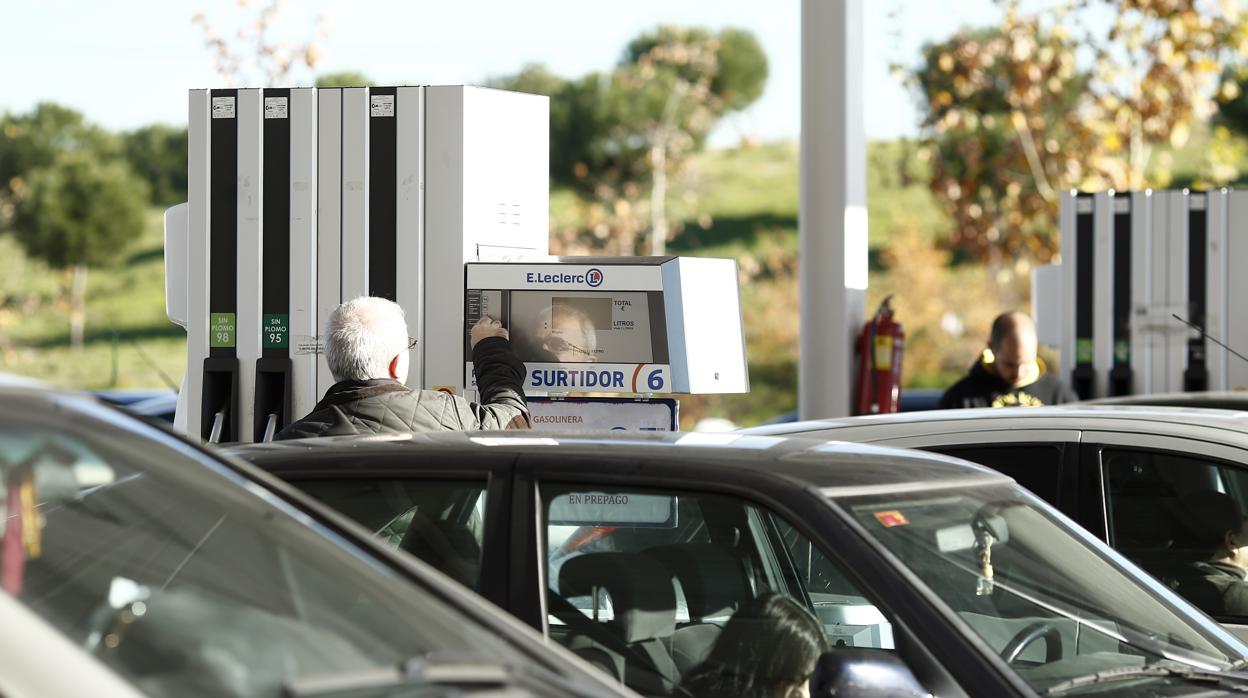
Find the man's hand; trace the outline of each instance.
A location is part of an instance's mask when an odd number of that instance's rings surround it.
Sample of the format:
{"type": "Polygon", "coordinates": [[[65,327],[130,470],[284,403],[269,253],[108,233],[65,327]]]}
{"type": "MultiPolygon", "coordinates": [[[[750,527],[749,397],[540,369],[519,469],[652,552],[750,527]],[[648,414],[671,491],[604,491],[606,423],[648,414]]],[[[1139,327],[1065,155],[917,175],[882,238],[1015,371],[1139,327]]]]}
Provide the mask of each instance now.
{"type": "Polygon", "coordinates": [[[510,338],[507,329],[503,328],[500,321],[494,319],[488,316],[482,316],[478,321],[470,330],[470,349],[473,349],[481,340],[491,337],[501,337],[505,339],[510,338]]]}

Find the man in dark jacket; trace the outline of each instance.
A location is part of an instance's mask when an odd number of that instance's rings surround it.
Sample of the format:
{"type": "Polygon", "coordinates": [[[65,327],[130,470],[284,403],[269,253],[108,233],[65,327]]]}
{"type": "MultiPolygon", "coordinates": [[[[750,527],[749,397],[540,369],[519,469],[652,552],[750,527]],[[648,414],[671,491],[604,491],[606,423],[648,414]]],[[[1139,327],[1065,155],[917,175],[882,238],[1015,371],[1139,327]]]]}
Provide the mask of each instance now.
{"type": "Polygon", "coordinates": [[[522,385],[526,370],[511,349],[508,334],[498,321],[484,316],[470,331],[470,343],[481,403],[470,403],[462,397],[437,391],[413,389],[404,385],[408,372],[410,342],[401,306],[383,298],[361,297],[339,305],[330,316],[326,330],[326,359],[336,382],[309,414],[277,433],[277,440],[322,436],[426,431],[530,428],[530,419],[522,385]]]}
{"type": "Polygon", "coordinates": [[[940,408],[1035,406],[1059,404],[1078,400],[1078,396],[1056,377],[1046,373],[1037,356],[1037,337],[1034,322],[1024,313],[1012,312],[997,317],[993,323],[987,348],[966,376],[946,391],[941,400],[940,408]]]}

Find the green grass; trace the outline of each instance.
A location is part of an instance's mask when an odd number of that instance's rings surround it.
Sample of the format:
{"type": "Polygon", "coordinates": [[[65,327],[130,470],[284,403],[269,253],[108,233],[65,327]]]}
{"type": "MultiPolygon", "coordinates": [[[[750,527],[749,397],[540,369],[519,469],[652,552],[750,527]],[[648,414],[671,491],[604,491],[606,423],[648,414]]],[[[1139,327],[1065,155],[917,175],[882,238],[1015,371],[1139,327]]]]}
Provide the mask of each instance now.
{"type": "MultiPolygon", "coordinates": [[[[686,428],[699,416],[723,416],[744,424],[756,423],[797,406],[797,304],[796,261],[798,248],[799,154],[795,143],[775,143],[736,149],[711,150],[698,156],[690,165],[684,188],[674,190],[668,207],[678,222],[669,253],[734,258],[747,274],[742,289],[752,389],[749,395],[682,397],[686,428]]],[[[83,388],[164,386],[158,370],[179,381],[185,368],[185,333],[164,318],[161,213],[153,208],[146,225],[120,253],[116,265],[91,269],[88,282],[87,343],[81,353],[69,349],[67,310],[62,291],[63,274],[25,257],[13,239],[0,235],[0,370],[40,378],[60,385],[83,388]]],[[[869,143],[867,154],[869,245],[872,251],[872,286],[877,294],[885,285],[877,254],[902,232],[913,231],[933,241],[946,235],[947,220],[925,185],[927,165],[917,157],[917,147],[901,142],[869,143]]],[[[941,386],[956,376],[974,352],[979,330],[968,327],[967,339],[942,342],[949,359],[922,375],[908,374],[905,381],[912,386],[941,386]]],[[[558,189],[551,192],[550,217],[554,229],[579,228],[583,210],[571,192],[558,189]]],[[[1209,134],[1201,131],[1183,149],[1171,154],[1176,181],[1194,178],[1209,134]]],[[[958,267],[943,288],[976,290],[982,283],[982,268],[958,267]]],[[[912,337],[936,337],[939,327],[916,327],[913,315],[901,317],[912,337]]]]}
{"type": "Polygon", "coordinates": [[[88,270],[86,338],[81,352],[70,349],[67,302],[62,291],[64,275],[35,260],[27,259],[13,238],[0,236],[0,313],[0,371],[28,375],[62,386],[91,389],[115,387],[165,387],[159,371],[179,382],[185,368],[185,332],[167,320],[164,310],[163,263],[163,232],[161,211],[152,209],[144,227],[118,255],[116,264],[88,270]]]}

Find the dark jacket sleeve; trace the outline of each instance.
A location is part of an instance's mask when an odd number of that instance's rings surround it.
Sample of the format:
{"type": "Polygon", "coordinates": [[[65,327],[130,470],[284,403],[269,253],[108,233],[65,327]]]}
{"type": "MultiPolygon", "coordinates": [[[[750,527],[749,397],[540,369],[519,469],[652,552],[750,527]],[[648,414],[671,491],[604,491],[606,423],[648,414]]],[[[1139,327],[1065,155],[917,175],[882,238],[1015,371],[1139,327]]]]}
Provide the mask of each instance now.
{"type": "Polygon", "coordinates": [[[1068,385],[1064,382],[1060,382],[1061,387],[1057,404],[1077,402],[1081,400],[1080,396],[1068,385]]]}
{"type": "Polygon", "coordinates": [[[469,428],[491,430],[528,428],[532,426],[523,388],[523,381],[526,374],[525,367],[513,351],[509,340],[499,337],[491,337],[482,340],[474,348],[472,354],[480,403],[467,404],[470,415],[463,415],[462,420],[469,428]]]}
{"type": "Polygon", "coordinates": [[[959,409],[968,407],[967,401],[968,393],[967,379],[963,378],[945,391],[942,396],[939,405],[939,409],[959,409]]]}

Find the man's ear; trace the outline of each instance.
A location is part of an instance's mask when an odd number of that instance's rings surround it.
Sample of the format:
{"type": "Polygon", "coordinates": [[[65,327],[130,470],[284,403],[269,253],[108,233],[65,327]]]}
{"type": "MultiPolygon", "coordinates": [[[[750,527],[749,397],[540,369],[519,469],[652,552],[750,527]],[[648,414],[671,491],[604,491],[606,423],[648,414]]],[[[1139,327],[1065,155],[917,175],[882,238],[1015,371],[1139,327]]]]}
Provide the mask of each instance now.
{"type": "Polygon", "coordinates": [[[1224,545],[1229,553],[1233,554],[1240,547],[1233,532],[1229,530],[1227,530],[1224,535],[1224,545]]]}
{"type": "Polygon", "coordinates": [[[393,357],[389,365],[389,374],[392,379],[398,380],[398,370],[400,358],[397,354],[395,357],[393,357]]]}

